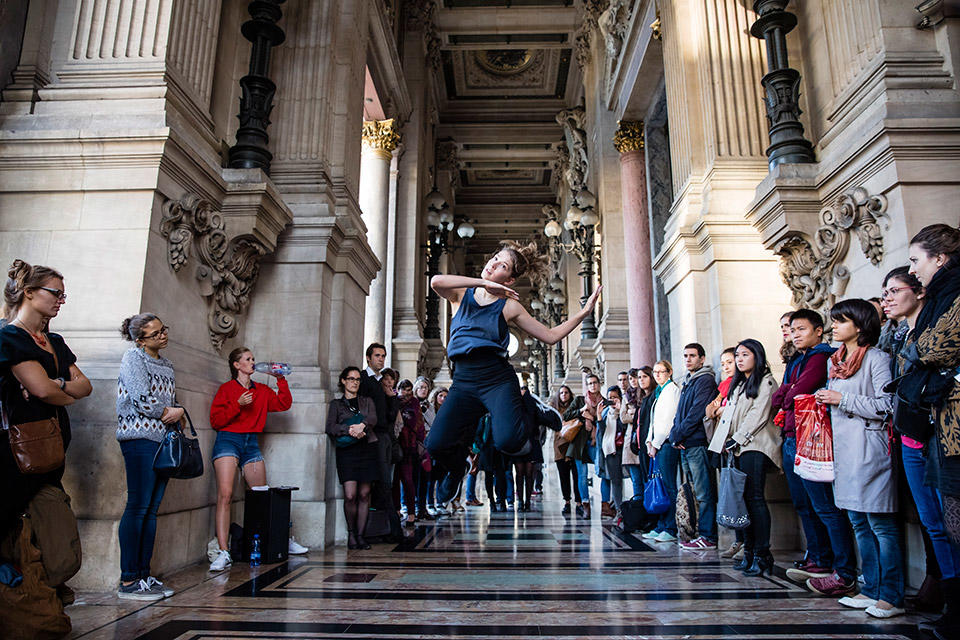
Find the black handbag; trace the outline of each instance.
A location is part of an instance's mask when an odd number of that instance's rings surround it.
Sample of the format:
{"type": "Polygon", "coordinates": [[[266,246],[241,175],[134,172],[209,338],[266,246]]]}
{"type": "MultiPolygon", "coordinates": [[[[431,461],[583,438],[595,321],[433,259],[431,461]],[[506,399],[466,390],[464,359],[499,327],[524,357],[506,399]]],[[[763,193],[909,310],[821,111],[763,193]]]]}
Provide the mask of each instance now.
{"type": "Polygon", "coordinates": [[[189,425],[192,438],[188,438],[184,433],[180,422],[168,426],[154,459],[153,468],[157,474],[168,478],[185,479],[195,478],[202,475],[204,468],[202,455],[196,430],[188,413],[184,409],[184,415],[189,425]]]}
{"type": "Polygon", "coordinates": [[[883,387],[885,392],[894,393],[893,427],[900,433],[915,440],[926,443],[933,435],[936,428],[932,409],[941,407],[953,386],[952,372],[948,370],[940,370],[928,367],[915,367],[883,387]]]}

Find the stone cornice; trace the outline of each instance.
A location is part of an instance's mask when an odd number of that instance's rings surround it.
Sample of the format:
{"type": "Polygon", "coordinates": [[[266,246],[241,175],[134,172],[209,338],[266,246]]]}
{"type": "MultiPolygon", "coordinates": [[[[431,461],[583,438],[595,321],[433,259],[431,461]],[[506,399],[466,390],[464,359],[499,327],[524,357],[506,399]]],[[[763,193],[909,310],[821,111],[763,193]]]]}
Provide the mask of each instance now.
{"type": "Polygon", "coordinates": [[[391,152],[395,149],[400,142],[401,138],[399,131],[399,126],[394,118],[376,121],[364,121],[362,129],[362,144],[365,149],[370,149],[391,152]]]}
{"type": "Polygon", "coordinates": [[[613,137],[613,143],[618,152],[623,153],[631,151],[638,151],[643,150],[645,145],[644,136],[644,122],[642,121],[618,121],[618,127],[613,137]]]}

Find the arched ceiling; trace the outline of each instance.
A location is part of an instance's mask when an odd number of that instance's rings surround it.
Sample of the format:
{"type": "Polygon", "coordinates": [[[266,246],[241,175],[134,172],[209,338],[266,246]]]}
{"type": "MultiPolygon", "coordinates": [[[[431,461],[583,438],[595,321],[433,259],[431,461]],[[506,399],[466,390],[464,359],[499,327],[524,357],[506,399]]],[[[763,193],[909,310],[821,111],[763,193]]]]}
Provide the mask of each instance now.
{"type": "Polygon", "coordinates": [[[455,213],[473,221],[478,231],[468,248],[468,262],[476,263],[503,238],[523,239],[541,231],[546,221],[540,207],[555,200],[557,176],[552,168],[563,132],[554,117],[560,111],[579,102],[582,91],[580,72],[574,56],[575,34],[580,25],[580,13],[571,0],[438,0],[436,24],[441,43],[440,94],[438,139],[451,139],[458,144],[460,166],[455,213]]]}

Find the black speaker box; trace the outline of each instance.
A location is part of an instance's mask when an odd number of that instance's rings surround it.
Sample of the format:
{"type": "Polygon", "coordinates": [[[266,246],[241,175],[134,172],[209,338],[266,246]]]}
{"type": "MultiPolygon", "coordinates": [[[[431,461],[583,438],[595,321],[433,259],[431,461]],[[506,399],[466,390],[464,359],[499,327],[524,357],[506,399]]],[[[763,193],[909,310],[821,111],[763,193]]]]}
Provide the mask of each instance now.
{"type": "Polygon", "coordinates": [[[288,547],[291,493],[296,487],[271,487],[265,491],[246,490],[245,497],[243,534],[243,551],[242,560],[249,561],[254,535],[259,533],[260,541],[261,562],[265,564],[283,561],[288,558],[288,547]]]}

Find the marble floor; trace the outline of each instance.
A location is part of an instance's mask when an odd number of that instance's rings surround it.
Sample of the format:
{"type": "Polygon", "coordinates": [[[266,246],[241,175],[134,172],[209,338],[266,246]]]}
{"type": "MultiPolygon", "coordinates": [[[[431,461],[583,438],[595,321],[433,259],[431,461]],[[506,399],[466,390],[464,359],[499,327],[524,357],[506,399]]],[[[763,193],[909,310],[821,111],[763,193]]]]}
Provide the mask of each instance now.
{"type": "Polygon", "coordinates": [[[838,605],[834,599],[818,597],[786,579],[783,568],[795,554],[781,553],[781,565],[772,577],[746,578],[713,552],[685,552],[673,544],[646,543],[600,519],[596,511],[591,521],[562,517],[558,500],[536,499],[531,513],[492,513],[487,506],[468,509],[465,514],[411,528],[404,544],[376,544],[369,552],[338,548],[255,568],[239,562],[223,573],[209,574],[205,563],[165,577],[165,582],[178,591],[174,597],[148,605],[118,600],[114,594],[79,593],[77,603],[67,609],[75,626],[72,637],[88,639],[197,640],[209,638],[336,639],[521,638],[721,638],[825,638],[920,639],[914,615],[881,621],[838,605]]]}

